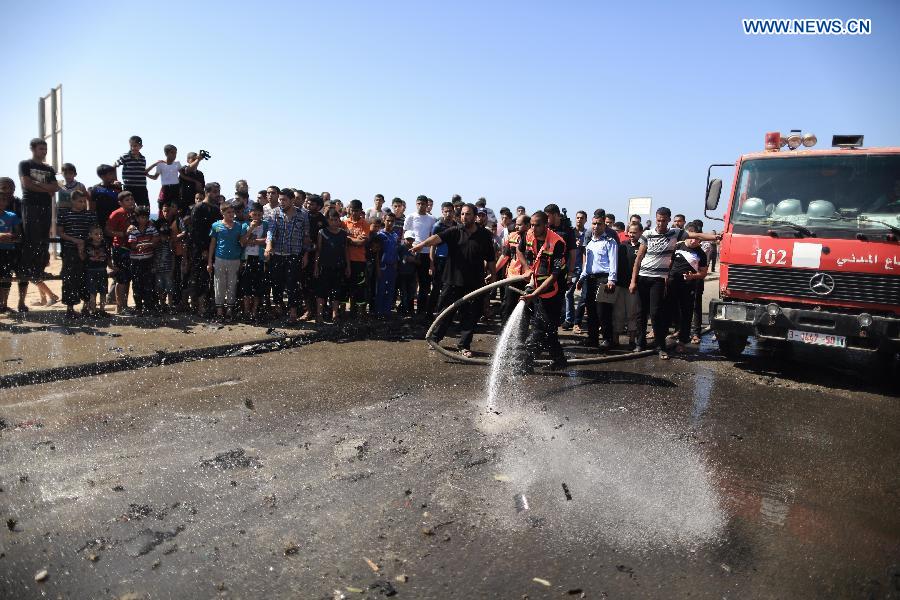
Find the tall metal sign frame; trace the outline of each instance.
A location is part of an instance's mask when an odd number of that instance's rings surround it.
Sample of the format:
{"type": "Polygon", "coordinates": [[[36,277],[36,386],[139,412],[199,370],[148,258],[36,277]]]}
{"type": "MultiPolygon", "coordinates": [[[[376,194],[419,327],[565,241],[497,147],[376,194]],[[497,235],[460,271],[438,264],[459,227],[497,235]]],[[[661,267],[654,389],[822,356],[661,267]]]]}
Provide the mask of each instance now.
{"type": "MultiPolygon", "coordinates": [[[[39,137],[47,143],[48,149],[48,162],[59,175],[63,163],[62,126],[62,85],[61,84],[51,89],[49,94],[39,98],[38,113],[39,137]]],[[[52,210],[51,234],[55,238],[57,234],[58,197],[54,196],[52,210]]],[[[52,243],[53,258],[57,258],[57,245],[52,243]]]]}

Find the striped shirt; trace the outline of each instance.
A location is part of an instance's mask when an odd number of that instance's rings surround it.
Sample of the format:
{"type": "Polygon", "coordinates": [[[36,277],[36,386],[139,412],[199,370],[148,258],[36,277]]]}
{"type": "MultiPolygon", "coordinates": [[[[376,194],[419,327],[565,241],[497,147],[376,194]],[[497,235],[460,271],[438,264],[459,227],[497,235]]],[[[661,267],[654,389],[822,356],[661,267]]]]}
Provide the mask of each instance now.
{"type": "Polygon", "coordinates": [[[309,223],[306,214],[296,209],[292,218],[287,217],[281,207],[273,211],[267,235],[267,240],[272,242],[273,253],[280,255],[302,255],[308,243],[308,237],[309,223]]]}
{"type": "Polygon", "coordinates": [[[122,166],[122,181],[125,187],[132,186],[147,187],[145,172],[146,166],[146,159],[141,153],[136,157],[129,152],[124,154],[116,161],[115,166],[122,166]]]}
{"type": "Polygon", "coordinates": [[[143,232],[136,228],[129,232],[128,237],[128,245],[131,249],[130,256],[130,260],[136,261],[148,260],[154,258],[154,249],[152,243],[154,239],[158,234],[157,230],[152,224],[148,224],[146,228],[143,232]]]}
{"type": "Polygon", "coordinates": [[[661,234],[654,229],[646,230],[639,239],[640,245],[646,246],[647,250],[641,262],[639,276],[646,277],[667,278],[670,270],[677,243],[687,238],[687,234],[683,229],[673,228],[661,234]]]}
{"type": "MultiPolygon", "coordinates": [[[[72,237],[83,240],[87,240],[91,226],[97,224],[96,213],[86,210],[78,211],[66,210],[60,212],[57,222],[58,226],[62,228],[65,234],[72,237]]],[[[75,248],[75,244],[63,238],[62,243],[63,248],[75,248]]]]}

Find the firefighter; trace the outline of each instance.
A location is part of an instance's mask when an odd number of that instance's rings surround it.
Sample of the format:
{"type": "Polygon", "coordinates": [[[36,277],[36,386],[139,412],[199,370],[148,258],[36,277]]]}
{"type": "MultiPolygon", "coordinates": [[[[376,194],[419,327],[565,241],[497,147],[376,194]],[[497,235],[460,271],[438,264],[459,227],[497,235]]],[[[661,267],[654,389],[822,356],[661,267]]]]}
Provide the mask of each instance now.
{"type": "Polygon", "coordinates": [[[529,329],[525,344],[525,353],[522,369],[525,373],[533,373],[533,364],[538,354],[545,348],[551,357],[551,363],[544,369],[550,371],[564,369],[568,363],[558,338],[558,330],[565,293],[566,261],[566,244],[563,238],[549,229],[547,214],[539,210],[530,217],[531,228],[524,237],[520,237],[518,252],[519,258],[531,271],[531,280],[521,300],[527,303],[529,329]]]}
{"type": "MultiPolygon", "coordinates": [[[[520,215],[516,220],[516,229],[508,235],[500,252],[501,256],[497,264],[497,270],[499,274],[505,265],[506,269],[506,277],[522,276],[525,272],[525,265],[519,261],[518,248],[521,237],[526,235],[530,227],[530,218],[526,215],[520,215]]],[[[519,300],[519,294],[507,286],[501,307],[501,320],[505,324],[519,300]]]]}

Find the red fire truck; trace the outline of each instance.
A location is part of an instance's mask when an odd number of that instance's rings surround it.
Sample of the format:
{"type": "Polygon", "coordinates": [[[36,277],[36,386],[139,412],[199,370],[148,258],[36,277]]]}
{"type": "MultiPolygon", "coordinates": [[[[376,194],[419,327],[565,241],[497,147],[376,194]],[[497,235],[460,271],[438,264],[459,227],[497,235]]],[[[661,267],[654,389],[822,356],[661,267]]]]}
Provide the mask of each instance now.
{"type": "MultiPolygon", "coordinates": [[[[861,351],[884,361],[890,372],[896,377],[900,339],[900,148],[863,148],[863,136],[834,136],[831,149],[814,151],[816,136],[794,130],[786,137],[777,132],[766,133],[764,151],[741,156],[735,166],[731,198],[724,216],[724,233],[720,248],[720,298],[710,303],[710,321],[722,353],[734,359],[744,351],[749,338],[786,347],[799,344],[827,347],[837,352],[861,351]]],[[[707,181],[706,211],[717,209],[723,181],[710,178],[713,166],[709,169],[707,181]]]]}

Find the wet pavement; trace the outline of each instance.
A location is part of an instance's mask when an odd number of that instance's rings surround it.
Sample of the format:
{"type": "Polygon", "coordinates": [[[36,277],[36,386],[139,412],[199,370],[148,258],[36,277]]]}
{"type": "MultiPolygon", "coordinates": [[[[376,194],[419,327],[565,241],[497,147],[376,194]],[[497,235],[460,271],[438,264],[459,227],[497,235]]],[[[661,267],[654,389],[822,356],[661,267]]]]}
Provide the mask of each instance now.
{"type": "MultiPolygon", "coordinates": [[[[487,403],[487,368],[450,364],[415,340],[319,343],[267,354],[196,361],[0,390],[0,568],[0,598],[346,598],[761,597],[900,598],[899,400],[867,382],[867,377],[764,356],[736,363],[719,358],[707,338],[698,353],[667,361],[650,358],[521,379],[520,393],[487,403]]],[[[480,335],[475,348],[489,350],[493,338],[480,335]]]]}

